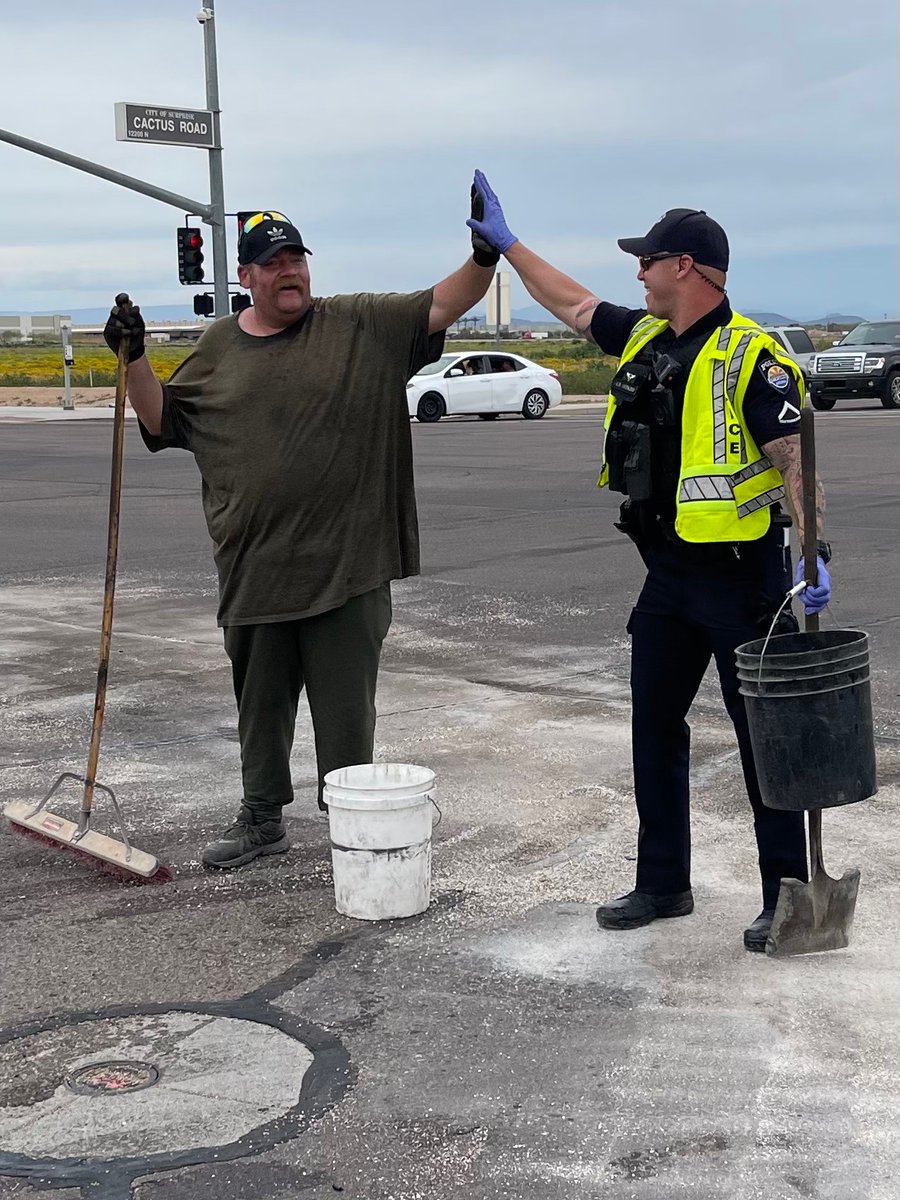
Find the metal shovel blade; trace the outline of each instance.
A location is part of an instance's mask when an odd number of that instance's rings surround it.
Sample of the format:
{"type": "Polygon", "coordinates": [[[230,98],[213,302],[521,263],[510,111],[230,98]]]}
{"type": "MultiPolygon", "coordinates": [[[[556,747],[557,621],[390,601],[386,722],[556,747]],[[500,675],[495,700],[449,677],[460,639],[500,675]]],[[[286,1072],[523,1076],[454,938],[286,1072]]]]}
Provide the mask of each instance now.
{"type": "Polygon", "coordinates": [[[850,870],[837,880],[825,873],[821,852],[821,810],[810,810],[809,815],[811,859],[813,864],[813,873],[809,884],[793,879],[782,879],[775,913],[766,946],[767,955],[787,956],[828,951],[848,947],[860,880],[859,870],[850,870]]]}
{"type": "Polygon", "coordinates": [[[808,885],[796,880],[783,880],[766,948],[766,954],[785,956],[828,951],[848,947],[860,879],[859,870],[850,870],[837,880],[820,873],[808,885]]]}

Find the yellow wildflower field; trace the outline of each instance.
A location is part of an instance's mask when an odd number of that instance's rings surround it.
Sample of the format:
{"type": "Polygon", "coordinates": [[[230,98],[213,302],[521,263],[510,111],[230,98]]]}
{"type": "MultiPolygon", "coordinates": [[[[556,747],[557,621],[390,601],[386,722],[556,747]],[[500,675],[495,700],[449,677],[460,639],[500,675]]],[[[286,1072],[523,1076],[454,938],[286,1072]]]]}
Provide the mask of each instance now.
{"type": "MultiPolygon", "coordinates": [[[[58,345],[0,345],[0,387],[49,386],[62,386],[64,378],[62,348],[58,345]]],[[[104,344],[97,343],[72,345],[75,364],[71,369],[71,384],[77,387],[114,385],[115,379],[115,358],[104,344]]],[[[162,378],[167,378],[192,349],[190,345],[148,345],[147,356],[156,373],[162,378]]]]}
{"type": "MultiPolygon", "coordinates": [[[[588,342],[556,339],[549,341],[516,340],[503,341],[502,347],[558,372],[564,391],[571,394],[600,394],[606,392],[615,365],[588,342]]],[[[63,387],[62,349],[60,345],[0,345],[0,387],[63,387]]],[[[73,344],[75,364],[71,371],[71,387],[113,386],[115,382],[115,358],[102,342],[73,344]]],[[[155,344],[148,341],[147,356],[156,374],[165,380],[192,350],[192,344],[155,344]]],[[[447,340],[446,352],[469,349],[484,353],[493,349],[493,343],[447,340]]]]}

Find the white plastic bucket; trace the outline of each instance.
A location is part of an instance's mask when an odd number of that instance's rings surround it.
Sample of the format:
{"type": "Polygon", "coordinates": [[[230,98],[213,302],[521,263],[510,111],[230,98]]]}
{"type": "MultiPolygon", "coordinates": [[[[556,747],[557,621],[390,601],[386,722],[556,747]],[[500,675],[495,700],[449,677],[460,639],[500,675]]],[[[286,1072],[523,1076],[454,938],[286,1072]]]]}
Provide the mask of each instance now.
{"type": "Polygon", "coordinates": [[[376,763],[344,767],[325,775],[324,800],[328,806],[336,909],[339,913],[364,920],[381,920],[406,917],[426,911],[430,902],[431,872],[432,797],[435,775],[429,768],[408,764],[376,763]]]}

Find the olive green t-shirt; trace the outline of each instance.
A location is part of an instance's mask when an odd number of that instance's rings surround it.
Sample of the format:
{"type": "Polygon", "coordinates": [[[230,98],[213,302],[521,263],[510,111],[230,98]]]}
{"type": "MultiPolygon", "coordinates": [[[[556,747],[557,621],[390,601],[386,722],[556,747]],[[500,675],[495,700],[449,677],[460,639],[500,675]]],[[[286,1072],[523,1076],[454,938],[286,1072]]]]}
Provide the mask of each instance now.
{"type": "Polygon", "coordinates": [[[405,387],[409,378],[443,351],[443,334],[428,335],[431,290],[411,294],[357,295],[316,298],[301,322],[272,336],[258,337],[243,332],[234,316],[216,321],[164,386],[161,435],[140,431],[150,451],[176,446],[193,452],[202,478],[202,501],[219,577],[219,625],[242,625],[302,618],[328,611],[386,581],[418,573],[419,554],[410,429],[405,387]]]}

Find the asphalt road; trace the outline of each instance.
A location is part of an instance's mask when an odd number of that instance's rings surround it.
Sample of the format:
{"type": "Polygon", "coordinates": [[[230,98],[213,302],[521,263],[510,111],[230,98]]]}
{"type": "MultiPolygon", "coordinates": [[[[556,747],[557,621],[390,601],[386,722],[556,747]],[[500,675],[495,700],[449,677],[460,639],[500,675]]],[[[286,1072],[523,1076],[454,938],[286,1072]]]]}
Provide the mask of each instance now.
{"type": "MultiPolygon", "coordinates": [[[[436,604],[423,623],[452,643],[471,641],[473,617],[490,644],[528,653],[537,645],[596,646],[621,638],[633,596],[641,581],[641,564],[630,543],[612,527],[619,501],[595,488],[602,415],[598,406],[558,411],[538,423],[506,418],[491,423],[460,417],[428,427],[413,422],[423,561],[422,583],[436,604]],[[464,620],[451,613],[442,621],[442,600],[456,587],[451,608],[465,607],[464,620]]],[[[900,577],[896,484],[900,429],[898,414],[857,401],[817,416],[818,462],[827,493],[827,531],[833,547],[834,600],[822,626],[863,627],[872,634],[879,720],[895,724],[900,694],[891,664],[900,663],[900,622],[896,599],[900,577]]],[[[30,582],[50,575],[87,581],[97,579],[104,563],[109,430],[106,421],[0,426],[0,491],[5,519],[0,530],[0,557],[7,582],[30,582]]],[[[199,500],[199,477],[190,455],[176,451],[149,456],[131,423],[127,437],[120,557],[120,583],[156,586],[213,600],[214,576],[199,500]]],[[[399,585],[398,604],[402,609],[410,585],[399,585]]]]}
{"type": "MultiPolygon", "coordinates": [[[[630,789],[626,618],[641,576],[634,548],[611,527],[616,501],[593,487],[601,428],[598,408],[559,411],[539,422],[458,420],[413,427],[425,574],[399,585],[379,691],[378,756],[425,763],[437,770],[443,821],[435,835],[433,905],[424,917],[378,925],[334,912],[327,827],[315,816],[313,744],[305,715],[298,722],[290,853],[226,876],[203,873],[198,850],[235,810],[239,766],[229,676],[216,625],[214,581],[193,460],[178,451],[150,457],[129,426],[113,661],[100,776],[120,792],[135,839],[175,868],[173,884],[128,889],[30,841],[0,836],[0,1197],[133,1200],[319,1199],[340,1193],[354,1200],[569,1200],[895,1200],[900,1148],[896,1122],[900,991],[896,968],[899,839],[892,819],[900,789],[900,668],[895,457],[900,415],[856,405],[816,416],[820,468],[828,492],[836,625],[871,631],[880,791],[875,800],[825,814],[825,858],[835,870],[860,865],[864,878],[850,950],[785,961],[745,953],[740,931],[760,908],[751,837],[733,741],[714,687],[705,684],[692,713],[696,914],[619,936],[596,929],[594,905],[632,885],[635,826],[630,789]],[[64,1086],[65,1073],[99,1058],[140,1058],[161,1068],[158,1087],[78,1104],[64,1086]]],[[[105,542],[109,421],[0,424],[0,801],[37,796],[62,769],[81,770],[90,717],[105,542]]]]}

